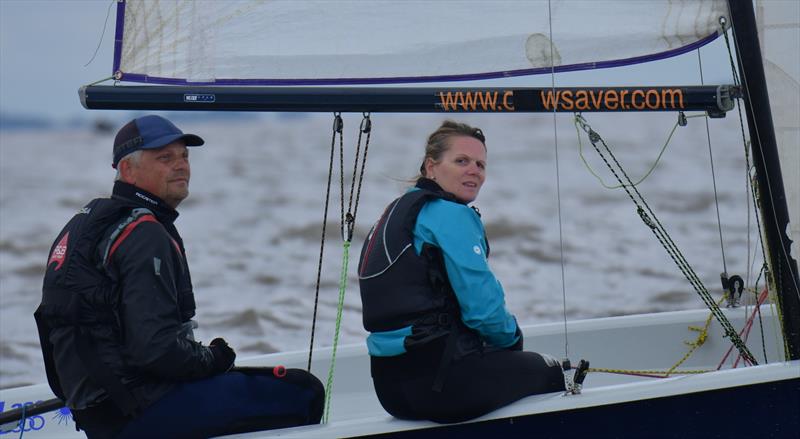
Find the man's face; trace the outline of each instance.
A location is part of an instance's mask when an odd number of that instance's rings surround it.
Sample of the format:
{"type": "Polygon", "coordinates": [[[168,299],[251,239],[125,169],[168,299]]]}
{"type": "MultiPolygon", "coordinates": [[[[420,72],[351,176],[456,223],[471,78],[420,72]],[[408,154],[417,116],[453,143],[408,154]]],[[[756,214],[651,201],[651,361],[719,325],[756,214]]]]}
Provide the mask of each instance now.
{"type": "Polygon", "coordinates": [[[140,161],[128,160],[129,165],[123,175],[124,180],[159,197],[175,209],[189,194],[188,190],[190,175],[190,166],[188,158],[188,150],[183,140],[172,143],[158,149],[142,150],[140,161]]]}

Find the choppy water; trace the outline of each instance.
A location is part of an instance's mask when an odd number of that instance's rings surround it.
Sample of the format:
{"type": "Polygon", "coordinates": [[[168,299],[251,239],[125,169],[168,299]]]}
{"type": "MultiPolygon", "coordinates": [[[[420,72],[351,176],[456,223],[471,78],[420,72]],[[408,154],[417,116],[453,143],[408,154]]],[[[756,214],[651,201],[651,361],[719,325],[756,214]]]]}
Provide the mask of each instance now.
{"type": "MultiPolygon", "coordinates": [[[[180,124],[207,139],[207,147],[193,149],[191,195],[181,206],[177,225],[185,240],[198,304],[199,340],[224,336],[241,356],[308,348],[330,151],[331,115],[275,116],[260,121],[180,124]]],[[[506,289],[508,307],[523,324],[561,320],[564,314],[562,296],[566,296],[566,315],[572,319],[703,307],[700,301],[639,217],[624,192],[604,189],[585,167],[578,154],[576,132],[569,116],[558,116],[558,168],[551,115],[471,115],[456,118],[482,127],[489,147],[488,179],[477,201],[491,242],[491,265],[506,289]]],[[[113,135],[78,131],[0,133],[0,388],[46,381],[32,314],[40,298],[41,281],[49,247],[64,223],[89,199],[109,193],[114,175],[109,165],[113,135]]],[[[743,149],[736,117],[710,121],[717,194],[715,198],[704,121],[698,117],[677,131],[659,166],[639,188],[706,285],[717,292],[723,264],[715,200],[719,202],[727,270],[744,276],[755,242],[754,224],[748,244],[748,220],[743,149]]],[[[375,115],[351,255],[340,342],[364,342],[355,269],[363,237],[386,203],[402,192],[422,160],[424,138],[443,120],[438,115],[375,115]]],[[[676,119],[674,114],[596,115],[586,117],[611,146],[634,180],[650,168],[676,119]]],[[[335,173],[325,247],[315,346],[332,344],[343,247],[339,232],[339,174],[335,173]]],[[[345,114],[345,199],[349,196],[353,152],[360,115],[345,114]]],[[[610,184],[613,180],[584,138],[586,161],[610,184]]]]}

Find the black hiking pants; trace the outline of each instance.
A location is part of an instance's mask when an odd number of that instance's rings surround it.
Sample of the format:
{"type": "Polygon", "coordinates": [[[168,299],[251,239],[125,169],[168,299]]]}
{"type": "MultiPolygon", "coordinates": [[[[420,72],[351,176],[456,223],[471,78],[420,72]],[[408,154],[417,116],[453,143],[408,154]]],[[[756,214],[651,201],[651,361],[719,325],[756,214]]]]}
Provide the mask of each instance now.
{"type": "Polygon", "coordinates": [[[375,389],[380,402],[386,411],[397,418],[416,420],[430,420],[441,423],[459,422],[478,417],[529,395],[561,391],[565,389],[561,365],[552,358],[533,352],[502,350],[471,354],[450,364],[445,371],[441,391],[434,391],[434,383],[441,364],[441,357],[444,350],[444,340],[439,340],[414,351],[393,357],[371,357],[371,368],[375,389]]]}

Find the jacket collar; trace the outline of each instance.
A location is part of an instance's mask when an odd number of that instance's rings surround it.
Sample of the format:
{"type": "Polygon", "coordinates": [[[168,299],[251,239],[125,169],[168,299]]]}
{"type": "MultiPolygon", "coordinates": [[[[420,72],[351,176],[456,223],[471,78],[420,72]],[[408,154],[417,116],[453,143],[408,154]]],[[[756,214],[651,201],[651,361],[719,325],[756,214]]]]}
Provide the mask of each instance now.
{"type": "Polygon", "coordinates": [[[116,181],[113,188],[112,198],[124,200],[148,209],[152,211],[158,217],[160,221],[165,221],[171,223],[179,216],[178,212],[158,197],[149,192],[131,184],[120,181],[116,181]]]}
{"type": "Polygon", "coordinates": [[[425,177],[421,177],[416,181],[415,187],[433,192],[439,193],[446,200],[466,205],[466,204],[457,199],[454,194],[446,191],[437,183],[433,180],[429,179],[425,177]]]}

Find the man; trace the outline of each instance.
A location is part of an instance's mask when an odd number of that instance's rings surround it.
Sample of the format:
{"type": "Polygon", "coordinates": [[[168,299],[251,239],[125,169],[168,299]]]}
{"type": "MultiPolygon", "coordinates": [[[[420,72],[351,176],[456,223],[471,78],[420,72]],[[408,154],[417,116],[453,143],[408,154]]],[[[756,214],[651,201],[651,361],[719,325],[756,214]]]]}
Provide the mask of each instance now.
{"type": "Polygon", "coordinates": [[[235,353],[222,338],[215,338],[207,347],[193,340],[195,302],[182,239],[173,224],[178,215],[176,208],[189,194],[190,169],[188,148],[203,145],[203,139],[193,134],[185,134],[164,117],[149,115],[135,119],[121,128],[114,141],[112,166],[118,171],[111,197],[92,200],[75,215],[57,237],[51,249],[44,281],[42,303],[35,313],[50,388],[72,410],[77,426],[91,438],[120,437],[199,437],[320,422],[325,392],[319,380],[305,371],[293,369],[273,375],[272,369],[232,370],[235,353]]]}

